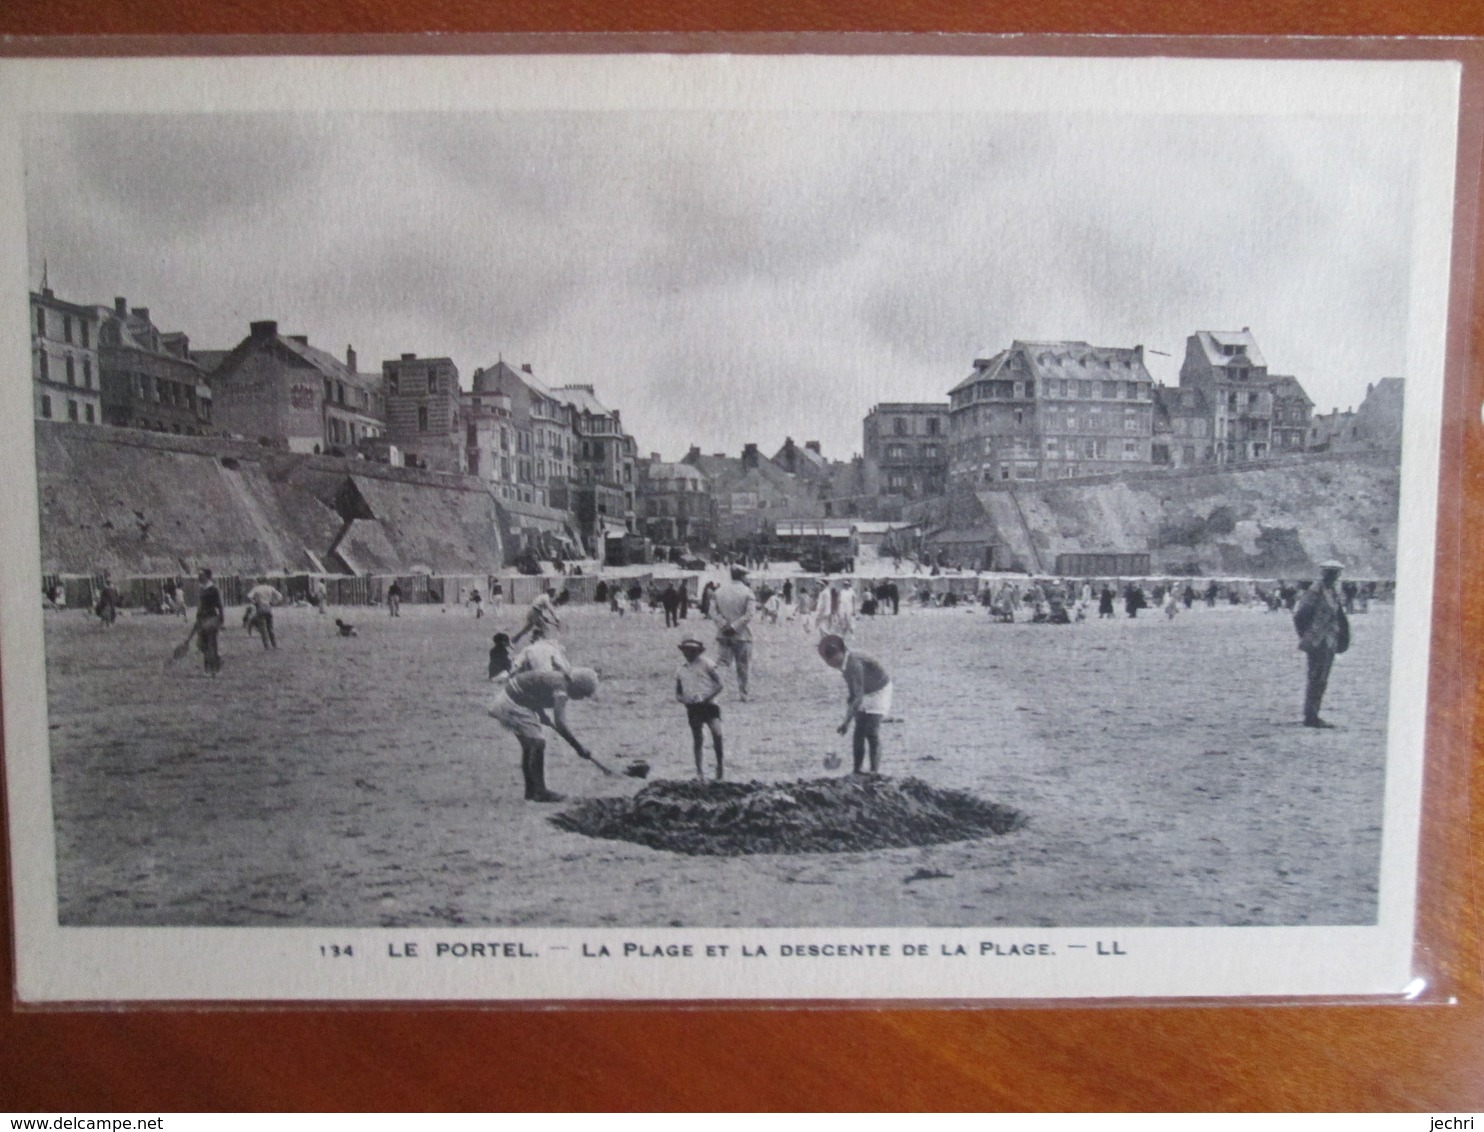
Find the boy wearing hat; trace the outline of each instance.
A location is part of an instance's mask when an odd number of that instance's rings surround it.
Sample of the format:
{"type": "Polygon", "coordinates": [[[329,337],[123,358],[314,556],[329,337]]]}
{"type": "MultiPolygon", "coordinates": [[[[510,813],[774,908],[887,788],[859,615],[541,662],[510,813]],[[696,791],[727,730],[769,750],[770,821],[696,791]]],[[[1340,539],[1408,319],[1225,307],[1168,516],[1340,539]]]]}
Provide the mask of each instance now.
{"type": "Polygon", "coordinates": [[[853,751],[853,769],[856,774],[862,773],[868,748],[870,773],[880,773],[879,729],[882,718],[890,713],[893,689],[890,677],[878,660],[862,652],[850,650],[841,636],[832,634],[823,637],[818,644],[819,655],[829,666],[841,671],[847,686],[847,709],[844,721],[838,728],[838,733],[844,735],[854,722],[853,751]]]}
{"type": "Polygon", "coordinates": [[[719,782],[723,777],[723,738],[720,726],[721,711],[714,698],[722,691],[723,685],[715,664],[704,655],[705,645],[696,639],[687,639],[678,646],[686,659],[676,672],[676,699],[685,706],[693,741],[693,751],[698,779],[704,781],[703,752],[703,728],[710,728],[716,763],[716,777],[719,782]]]}

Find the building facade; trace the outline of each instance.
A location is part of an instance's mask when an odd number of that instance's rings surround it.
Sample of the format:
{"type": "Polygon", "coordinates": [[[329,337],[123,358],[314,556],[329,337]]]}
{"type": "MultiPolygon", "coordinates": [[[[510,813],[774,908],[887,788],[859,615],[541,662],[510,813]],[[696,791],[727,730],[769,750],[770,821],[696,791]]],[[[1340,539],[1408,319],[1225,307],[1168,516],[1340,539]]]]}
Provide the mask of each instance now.
{"type": "Polygon", "coordinates": [[[516,436],[517,427],[511,398],[506,394],[490,391],[482,371],[474,378],[474,388],[462,394],[462,415],[465,431],[465,466],[468,473],[485,481],[497,498],[507,502],[518,498],[518,484],[516,476],[516,454],[520,446],[516,436]]]}
{"type": "Polygon", "coordinates": [[[708,479],[713,503],[714,536],[717,545],[736,546],[769,541],[779,519],[819,519],[825,517],[825,507],[814,484],[786,471],[761,453],[756,443],[746,443],[740,457],[729,457],[724,454],[705,455],[694,445],[682,462],[699,470],[708,479]]]}
{"type": "Polygon", "coordinates": [[[382,439],[385,429],[380,376],[356,372],[354,351],[348,348],[345,362],[308,344],[306,336],[280,336],[277,322],[266,320],[250,323],[250,333],[220,361],[211,378],[215,423],[221,431],[274,447],[302,453],[348,454],[363,442],[382,439]]]}
{"type": "Polygon", "coordinates": [[[30,323],[33,369],[33,413],[36,418],[98,424],[103,422],[100,362],[97,349],[101,320],[98,310],[58,299],[50,288],[44,286],[41,292],[30,292],[30,323]]]}
{"type": "Polygon", "coordinates": [[[1151,448],[1152,464],[1178,468],[1214,462],[1215,456],[1210,407],[1205,392],[1198,388],[1185,388],[1156,385],[1154,391],[1153,434],[1151,448]]]}
{"type": "Polygon", "coordinates": [[[1313,409],[1313,402],[1295,377],[1288,375],[1277,375],[1270,378],[1273,401],[1272,434],[1272,453],[1277,454],[1290,454],[1305,451],[1313,409]]]}
{"type": "Polygon", "coordinates": [[[448,357],[420,358],[414,353],[404,353],[397,359],[382,361],[382,374],[386,413],[385,440],[400,450],[406,463],[448,473],[463,474],[467,469],[467,437],[461,413],[462,403],[458,369],[448,357]]]}
{"type": "Polygon", "coordinates": [[[515,501],[567,512],[570,508],[569,480],[572,474],[575,436],[571,422],[571,407],[535,378],[527,365],[518,370],[501,360],[492,366],[474,371],[473,389],[479,397],[504,396],[510,403],[509,438],[514,447],[509,455],[512,480],[507,480],[515,501]]]}
{"type": "Polygon", "coordinates": [[[188,435],[206,435],[213,431],[213,396],[208,380],[190,351],[189,338],[181,332],[163,333],[152,323],[148,307],[129,308],[125,297],[115,297],[113,308],[100,308],[99,361],[102,377],[103,420],[109,425],[188,435]]]}
{"type": "Polygon", "coordinates": [[[550,393],[569,407],[573,442],[570,470],[570,507],[585,542],[600,556],[605,540],[632,532],[637,525],[634,511],[636,454],[634,440],[623,431],[620,413],[601,404],[592,385],[576,384],[553,388],[550,393]]]}
{"type": "Polygon", "coordinates": [[[710,483],[698,468],[688,464],[662,462],[657,453],[640,467],[637,505],[642,533],[657,544],[684,547],[694,550],[706,548],[714,542],[714,522],[710,483]]]}
{"type": "Polygon", "coordinates": [[[950,392],[950,484],[966,487],[1109,473],[1152,463],[1154,417],[1153,381],[1144,364],[1143,347],[1102,347],[1080,341],[1016,342],[992,358],[975,360],[973,372],[950,392]]]}
{"type": "Polygon", "coordinates": [[[870,409],[863,422],[863,459],[864,493],[869,496],[896,495],[918,498],[942,494],[946,487],[949,462],[950,403],[881,403],[870,409]]]}
{"type": "Polygon", "coordinates": [[[1210,407],[1213,460],[1220,464],[1244,462],[1267,457],[1273,448],[1273,391],[1267,365],[1248,327],[1238,331],[1198,331],[1189,337],[1179,379],[1180,388],[1201,389],[1210,407]]]}

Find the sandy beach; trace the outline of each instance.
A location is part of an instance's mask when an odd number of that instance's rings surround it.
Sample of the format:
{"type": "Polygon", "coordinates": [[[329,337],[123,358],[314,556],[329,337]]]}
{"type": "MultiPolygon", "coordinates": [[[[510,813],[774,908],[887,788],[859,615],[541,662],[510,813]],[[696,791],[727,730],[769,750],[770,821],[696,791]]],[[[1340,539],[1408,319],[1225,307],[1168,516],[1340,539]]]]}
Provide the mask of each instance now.
{"type": "MultiPolygon", "coordinates": [[[[221,678],[206,678],[196,652],[173,667],[163,663],[187,625],[159,615],[126,616],[109,629],[82,611],[47,613],[46,630],[60,916],[63,925],[954,926],[1339,925],[1375,920],[1392,618],[1389,605],[1354,618],[1354,647],[1336,663],[1324,712],[1339,728],[1325,733],[1298,726],[1305,664],[1287,614],[1200,604],[1171,622],[1156,614],[1061,626],[993,624],[980,608],[921,609],[861,620],[854,645],[880,658],[894,675],[898,721],[883,725],[883,772],[970,792],[1024,812],[1026,827],[992,839],[861,853],[696,858],[562,831],[548,821],[552,809],[522,801],[517,744],[487,714],[486,652],[492,632],[520,625],[521,611],[498,607],[479,621],[465,608],[331,609],[359,629],[351,640],[306,607],[278,612],[278,651],[266,651],[229,616],[221,678]],[[920,869],[946,876],[907,882],[920,869]]],[[[601,606],[566,609],[563,641],[574,663],[595,666],[604,679],[599,699],[572,707],[572,727],[607,762],[647,759],[656,778],[692,775],[689,733],[672,693],[678,641],[692,633],[710,642],[712,626],[694,617],[669,630],[657,613],[617,617],[601,606]]],[[[845,689],[796,622],[757,627],[752,701],[738,702],[730,672],[723,707],[730,778],[775,781],[819,777],[831,752],[849,762],[848,741],[836,735],[845,689]]],[[[638,791],[640,780],[602,777],[552,737],[547,781],[571,797],[638,791]]]]}

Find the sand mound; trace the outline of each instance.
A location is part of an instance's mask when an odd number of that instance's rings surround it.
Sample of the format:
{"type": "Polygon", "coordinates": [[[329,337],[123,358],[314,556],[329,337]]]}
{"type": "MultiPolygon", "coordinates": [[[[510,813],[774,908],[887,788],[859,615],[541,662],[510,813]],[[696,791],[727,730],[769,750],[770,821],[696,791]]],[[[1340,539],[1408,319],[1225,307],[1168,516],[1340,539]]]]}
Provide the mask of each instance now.
{"type": "Polygon", "coordinates": [[[782,783],[703,783],[693,780],[658,780],[631,797],[587,799],[551,818],[560,828],[594,837],[636,842],[655,848],[696,855],[847,852],[951,842],[1010,832],[1024,821],[1016,811],[960,791],[937,789],[918,779],[852,775],[782,783]]]}

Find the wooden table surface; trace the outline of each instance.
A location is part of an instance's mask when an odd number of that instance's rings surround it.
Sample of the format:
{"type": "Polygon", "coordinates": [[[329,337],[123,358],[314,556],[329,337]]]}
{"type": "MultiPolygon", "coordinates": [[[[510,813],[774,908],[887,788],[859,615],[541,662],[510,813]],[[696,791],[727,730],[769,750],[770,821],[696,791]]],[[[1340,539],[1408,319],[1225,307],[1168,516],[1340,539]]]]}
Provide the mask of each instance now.
{"type": "MultiPolygon", "coordinates": [[[[1478,698],[1472,642],[1484,627],[1484,594],[1459,567],[1480,549],[1484,467],[1478,411],[1483,383],[1466,372],[1478,355],[1481,299],[1460,323],[1444,466],[1457,470],[1444,495],[1432,737],[1445,754],[1430,764],[1424,934],[1460,1005],[948,1010],[627,1010],[531,1012],[460,1009],[73,1013],[17,1013],[7,1005],[0,1020],[0,1110],[64,1110],[711,1108],[1484,1110],[1484,995],[1480,976],[1479,919],[1468,872],[1480,873],[1484,840],[1468,823],[1467,788],[1476,814],[1484,798],[1467,729],[1478,698]]],[[[270,0],[264,3],[186,0],[7,0],[0,8],[0,34],[229,34],[449,31],[906,31],[1479,36],[1484,30],[1484,2],[1232,0],[1218,7],[1165,0],[874,0],[836,4],[774,0],[569,0],[558,7],[454,0],[270,0]]],[[[11,975],[8,911],[4,923],[0,972],[11,975]]]]}

